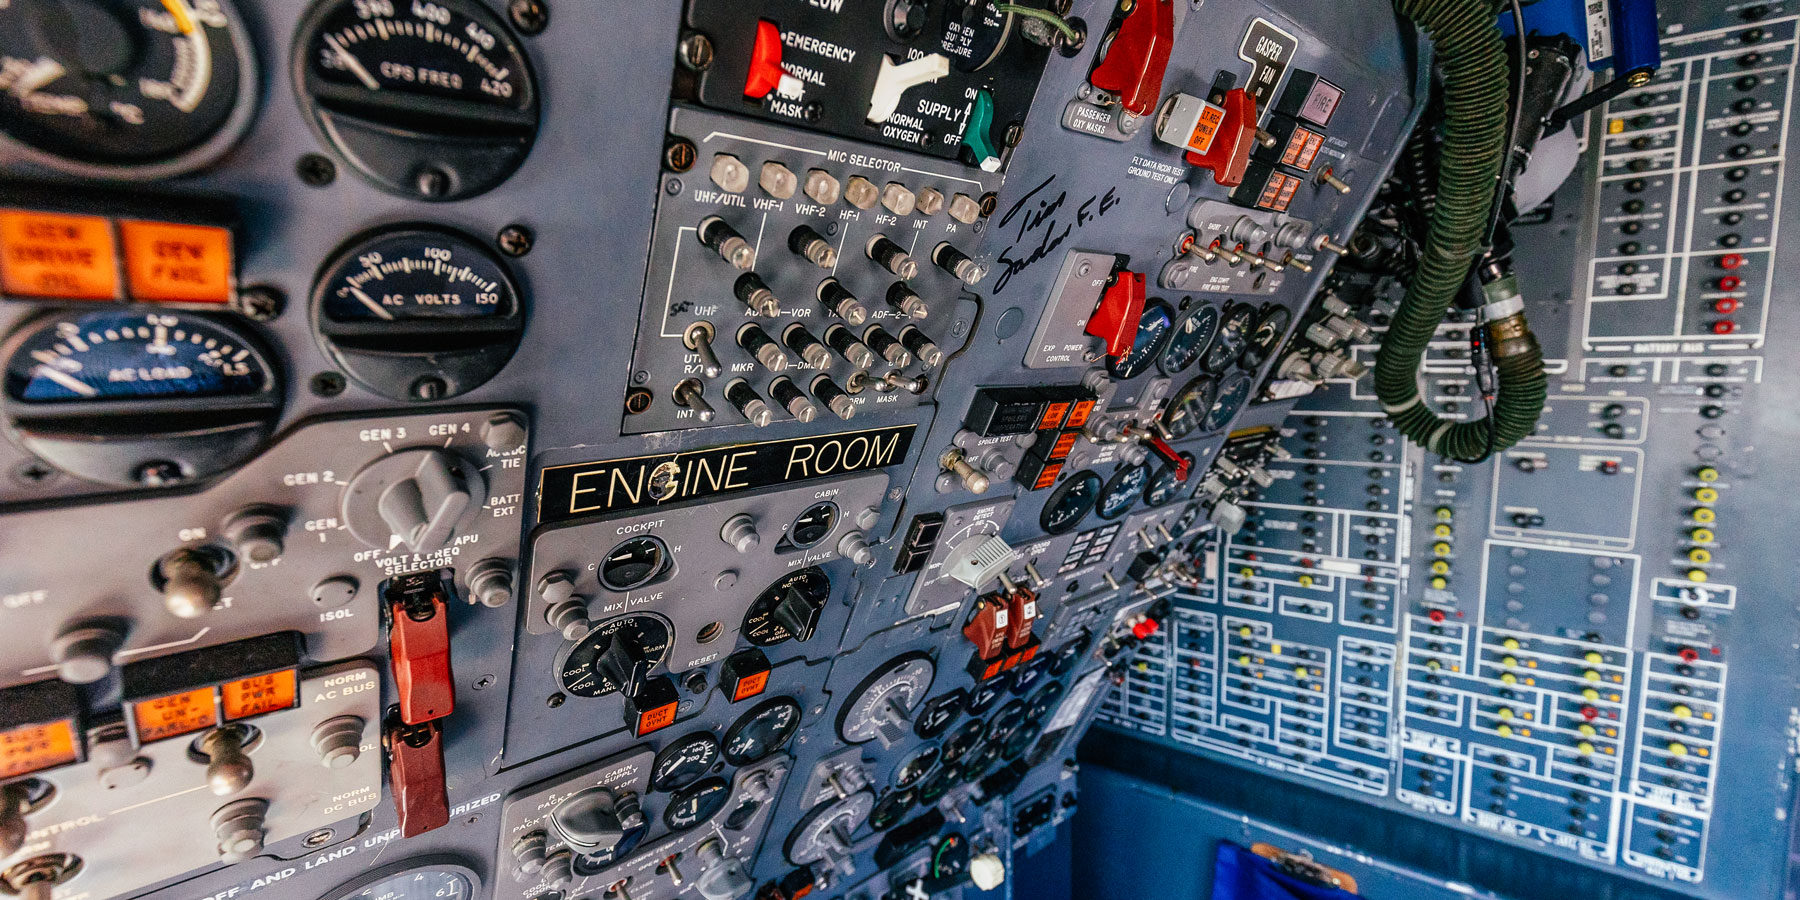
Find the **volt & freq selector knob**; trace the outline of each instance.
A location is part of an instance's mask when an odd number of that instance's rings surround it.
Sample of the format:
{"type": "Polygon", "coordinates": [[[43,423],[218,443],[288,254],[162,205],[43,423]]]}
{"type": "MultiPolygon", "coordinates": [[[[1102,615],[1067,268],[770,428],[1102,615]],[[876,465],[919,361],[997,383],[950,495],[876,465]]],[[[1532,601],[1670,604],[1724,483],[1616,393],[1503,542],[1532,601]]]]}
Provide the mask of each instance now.
{"type": "Polygon", "coordinates": [[[417,554],[444,548],[459,529],[473,519],[487,490],[478,469],[459,455],[446,450],[420,448],[403,450],[384,456],[357,473],[346,488],[342,502],[345,524],[356,538],[369,546],[389,551],[403,545],[417,554]]]}
{"type": "Polygon", "coordinates": [[[462,395],[491,379],[511,358],[523,332],[524,314],[518,290],[505,266],[469,237],[431,226],[403,226],[371,232],[352,239],[323,266],[311,296],[313,323],[323,351],[358,384],[382,396],[400,400],[431,401],[462,395]]]}

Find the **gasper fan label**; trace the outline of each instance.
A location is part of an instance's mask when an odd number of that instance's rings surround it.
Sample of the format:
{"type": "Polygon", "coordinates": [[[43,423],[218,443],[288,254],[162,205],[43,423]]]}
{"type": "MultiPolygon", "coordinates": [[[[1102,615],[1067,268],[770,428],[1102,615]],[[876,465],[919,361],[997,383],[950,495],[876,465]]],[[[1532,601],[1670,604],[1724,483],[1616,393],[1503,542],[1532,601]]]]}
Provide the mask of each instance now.
{"type": "Polygon", "coordinates": [[[904,461],[917,425],[906,425],[855,432],[703,449],[674,453],[555,466],[543,470],[539,493],[539,524],[622,512],[882,468],[904,461]]]}

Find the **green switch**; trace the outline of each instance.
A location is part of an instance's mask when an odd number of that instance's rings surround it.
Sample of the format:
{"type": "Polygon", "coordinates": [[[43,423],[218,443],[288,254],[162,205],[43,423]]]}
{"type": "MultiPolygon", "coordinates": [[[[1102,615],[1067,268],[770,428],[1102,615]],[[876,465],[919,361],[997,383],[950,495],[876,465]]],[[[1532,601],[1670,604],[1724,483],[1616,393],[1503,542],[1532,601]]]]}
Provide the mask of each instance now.
{"type": "Polygon", "coordinates": [[[989,134],[993,119],[993,102],[990,92],[981,89],[976,95],[962,139],[963,145],[968,148],[979,167],[984,171],[993,172],[999,170],[1000,160],[989,134]]]}

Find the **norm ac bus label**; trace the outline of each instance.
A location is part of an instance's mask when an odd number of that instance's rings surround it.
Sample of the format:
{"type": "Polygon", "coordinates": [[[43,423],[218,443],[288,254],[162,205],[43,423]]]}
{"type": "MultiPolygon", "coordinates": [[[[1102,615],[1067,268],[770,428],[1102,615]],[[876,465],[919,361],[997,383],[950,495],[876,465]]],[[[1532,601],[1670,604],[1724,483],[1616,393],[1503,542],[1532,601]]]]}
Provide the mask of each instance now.
{"type": "Polygon", "coordinates": [[[621,512],[881,468],[904,461],[917,425],[907,425],[871,430],[568,465],[545,468],[540,483],[539,524],[621,512]]]}

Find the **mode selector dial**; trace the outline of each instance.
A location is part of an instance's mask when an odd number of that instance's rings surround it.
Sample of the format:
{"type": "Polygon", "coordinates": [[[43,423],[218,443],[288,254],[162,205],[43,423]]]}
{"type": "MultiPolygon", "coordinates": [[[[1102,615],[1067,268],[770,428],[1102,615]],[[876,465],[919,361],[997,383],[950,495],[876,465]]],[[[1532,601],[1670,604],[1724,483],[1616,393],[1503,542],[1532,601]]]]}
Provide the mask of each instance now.
{"type": "Polygon", "coordinates": [[[647,820],[641,809],[637,795],[628,791],[616,793],[608,788],[594,787],[579,792],[564,800],[552,810],[550,818],[556,830],[566,842],[590,859],[609,861],[629,850],[647,827],[647,820]]]}
{"type": "Polygon", "coordinates": [[[413,449],[394,452],[368,465],[352,479],[343,497],[342,508],[347,527],[357,539],[374,548],[392,550],[402,545],[414,553],[429,552],[445,547],[462,524],[472,516],[486,490],[479,473],[460,456],[442,449],[413,449]]]}
{"type": "Polygon", "coordinates": [[[623,631],[615,635],[595,665],[600,672],[617,684],[620,692],[629,697],[637,696],[653,664],[645,652],[637,635],[630,631],[623,631]]]}

